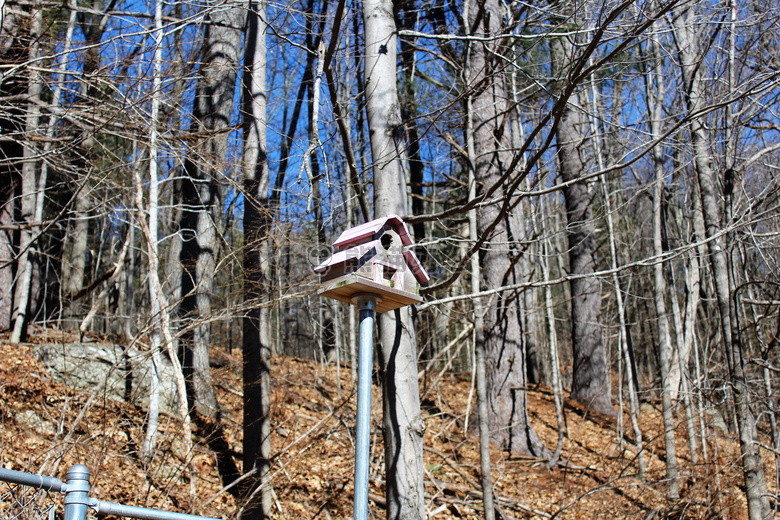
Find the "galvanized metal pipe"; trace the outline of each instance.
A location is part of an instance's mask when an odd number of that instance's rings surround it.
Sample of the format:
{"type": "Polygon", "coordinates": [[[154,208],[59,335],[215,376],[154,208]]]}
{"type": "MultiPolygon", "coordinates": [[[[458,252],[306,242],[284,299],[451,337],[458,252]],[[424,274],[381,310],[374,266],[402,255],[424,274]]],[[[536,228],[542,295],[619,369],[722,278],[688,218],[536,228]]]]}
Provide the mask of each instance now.
{"type": "Polygon", "coordinates": [[[112,515],[138,519],[145,520],[217,520],[198,516],[180,513],[170,512],[107,502],[101,501],[96,501],[95,505],[93,506],[99,515],[112,515]]]}
{"type": "Polygon", "coordinates": [[[359,310],[359,328],[358,381],[356,445],[355,474],[353,516],[354,520],[367,520],[368,514],[368,485],[370,453],[371,389],[371,381],[373,365],[373,332],[374,318],[377,302],[380,298],[373,294],[358,294],[353,299],[359,310]]]}
{"type": "Polygon", "coordinates": [[[66,484],[56,478],[0,468],[0,481],[8,482],[44,490],[64,493],[64,520],[86,520],[88,508],[92,508],[99,514],[108,514],[144,520],[217,520],[211,518],[179,513],[163,511],[101,501],[88,496],[90,489],[89,479],[91,474],[84,464],[77,464],[70,467],[66,475],[67,479],[66,484]]]}
{"type": "Polygon", "coordinates": [[[64,503],[64,520],[86,520],[87,516],[87,510],[90,504],[90,499],[88,495],[90,488],[89,480],[90,476],[90,472],[86,466],[82,464],[77,464],[70,467],[66,474],[66,479],[64,503]]]}
{"type": "Polygon", "coordinates": [[[1,468],[0,469],[0,481],[8,482],[31,487],[48,491],[60,492],[64,486],[63,482],[56,478],[1,468]]]}

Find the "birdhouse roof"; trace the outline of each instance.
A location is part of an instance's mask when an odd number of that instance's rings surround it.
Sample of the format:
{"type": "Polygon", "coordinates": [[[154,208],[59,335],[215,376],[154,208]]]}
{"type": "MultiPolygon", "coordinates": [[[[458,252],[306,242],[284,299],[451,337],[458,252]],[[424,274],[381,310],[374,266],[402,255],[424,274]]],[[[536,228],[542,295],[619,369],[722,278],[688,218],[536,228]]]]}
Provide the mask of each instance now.
{"type": "Polygon", "coordinates": [[[401,218],[396,215],[392,214],[365,223],[349,229],[345,230],[333,244],[337,249],[342,250],[355,245],[371,240],[377,232],[381,230],[388,223],[399,236],[404,246],[412,245],[412,241],[405,224],[401,218]]]}
{"type": "Polygon", "coordinates": [[[325,272],[329,268],[347,261],[348,260],[358,258],[359,252],[354,249],[348,249],[336,252],[330,257],[314,268],[314,272],[320,274],[325,272]]]}
{"type": "MultiPolygon", "coordinates": [[[[330,257],[314,268],[314,273],[323,274],[331,268],[352,259],[356,259],[363,255],[368,251],[374,248],[381,248],[379,240],[368,242],[367,243],[357,244],[362,247],[353,247],[336,252],[330,257]]],[[[403,252],[404,259],[407,265],[419,283],[424,285],[430,281],[430,278],[414,252],[411,249],[403,252]]]]}
{"type": "Polygon", "coordinates": [[[408,250],[404,251],[403,255],[407,263],[418,282],[423,285],[427,284],[430,280],[430,278],[423,266],[420,262],[413,250],[408,250]]]}

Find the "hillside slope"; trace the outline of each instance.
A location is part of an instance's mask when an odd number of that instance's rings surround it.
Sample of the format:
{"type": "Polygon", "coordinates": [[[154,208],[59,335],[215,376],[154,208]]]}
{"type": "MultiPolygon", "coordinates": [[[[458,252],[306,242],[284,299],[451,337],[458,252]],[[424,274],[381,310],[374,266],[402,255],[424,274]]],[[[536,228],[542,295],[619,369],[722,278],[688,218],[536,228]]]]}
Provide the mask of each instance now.
{"type": "MultiPolygon", "coordinates": [[[[213,455],[199,443],[193,454],[183,453],[179,423],[176,418],[165,416],[160,420],[158,454],[146,469],[136,454],[143,439],[145,414],[142,409],[95,394],[76,393],[52,381],[32,355],[30,345],[12,346],[0,339],[0,459],[2,467],[60,477],[74,463],[86,464],[92,473],[93,496],[103,500],[230,519],[235,518],[239,507],[234,497],[222,490],[213,455]]],[[[564,466],[548,471],[543,460],[492,451],[494,481],[502,510],[508,518],[746,518],[737,447],[731,438],[717,429],[708,433],[710,461],[692,466],[684,429],[684,417],[679,417],[678,450],[684,480],[681,501],[669,504],[664,496],[663,442],[659,409],[651,404],[644,404],[642,418],[648,472],[644,483],[636,478],[635,450],[630,444],[618,445],[615,419],[586,413],[573,402],[565,402],[568,431],[563,450],[564,466]]],[[[310,360],[278,357],[272,368],[275,519],[351,518],[355,402],[349,368],[318,364],[310,360]]],[[[481,518],[477,437],[464,435],[471,385],[467,374],[427,374],[421,380],[426,421],[425,455],[427,506],[430,518],[481,518]]],[[[240,355],[235,352],[213,375],[225,414],[228,441],[240,463],[241,437],[240,355]]],[[[379,388],[374,385],[371,510],[375,518],[383,518],[383,451],[381,447],[381,401],[379,388]]],[[[549,389],[541,388],[528,391],[530,421],[549,448],[556,446],[557,432],[554,404],[549,389]]],[[[770,483],[774,482],[773,459],[765,458],[770,483]]],[[[633,437],[627,415],[624,420],[626,439],[633,437]]],[[[54,342],[43,334],[33,341],[54,342]]]]}

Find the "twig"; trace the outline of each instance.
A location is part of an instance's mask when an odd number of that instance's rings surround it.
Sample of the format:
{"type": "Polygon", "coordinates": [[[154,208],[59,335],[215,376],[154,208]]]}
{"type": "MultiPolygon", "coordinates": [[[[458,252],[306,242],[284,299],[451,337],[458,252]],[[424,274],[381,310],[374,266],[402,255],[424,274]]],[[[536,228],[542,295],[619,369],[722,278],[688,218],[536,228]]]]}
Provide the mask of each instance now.
{"type": "Polygon", "coordinates": [[[424,446],[424,450],[437,456],[441,458],[445,462],[460,476],[468,483],[472,486],[476,488],[480,488],[480,485],[471,477],[461,469],[458,466],[458,465],[443,453],[433,448],[428,446],[424,446]]]}
{"type": "Polygon", "coordinates": [[[204,503],[200,505],[201,510],[202,509],[209,505],[221,495],[229,490],[250,476],[257,472],[257,468],[255,467],[248,472],[242,475],[238,478],[233,481],[229,484],[221,489],[204,503]]]}
{"type": "MultiPolygon", "coordinates": [[[[507,506],[511,506],[521,510],[527,513],[537,515],[546,518],[550,518],[551,515],[545,512],[533,508],[521,502],[496,495],[496,500],[503,505],[507,506]]],[[[442,488],[454,491],[458,491],[475,497],[476,498],[482,498],[483,494],[481,490],[466,487],[455,484],[449,483],[435,479],[433,479],[436,486],[442,488]]],[[[502,512],[501,515],[505,517],[508,516],[502,512]]],[[[433,496],[433,500],[437,500],[437,498],[433,496]]]]}
{"type": "MultiPolygon", "coordinates": [[[[439,457],[445,462],[472,487],[469,488],[449,483],[435,479],[430,479],[432,483],[438,487],[459,491],[473,495],[478,498],[482,498],[483,494],[478,483],[466,473],[453,461],[443,453],[433,448],[427,446],[423,449],[439,457]]],[[[532,508],[520,502],[499,496],[495,494],[497,501],[505,505],[510,505],[526,512],[541,516],[545,518],[550,518],[549,514],[532,508]]]]}

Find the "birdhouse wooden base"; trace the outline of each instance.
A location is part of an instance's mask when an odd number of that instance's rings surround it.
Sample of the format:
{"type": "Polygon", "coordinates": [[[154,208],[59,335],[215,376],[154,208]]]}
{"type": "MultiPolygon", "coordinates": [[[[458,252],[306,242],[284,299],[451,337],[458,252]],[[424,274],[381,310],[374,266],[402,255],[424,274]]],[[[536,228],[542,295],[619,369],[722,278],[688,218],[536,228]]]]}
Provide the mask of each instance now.
{"type": "Polygon", "coordinates": [[[327,280],[318,291],[320,295],[348,303],[353,304],[352,298],[356,295],[362,293],[376,294],[381,300],[377,302],[377,312],[381,313],[390,311],[408,305],[420,303],[423,299],[416,294],[392,288],[353,273],[327,280]]]}

